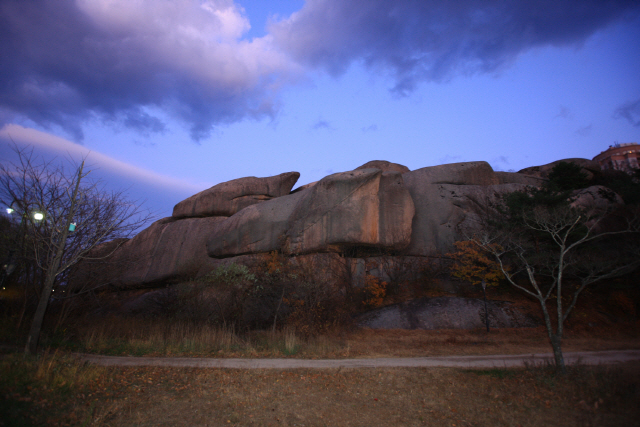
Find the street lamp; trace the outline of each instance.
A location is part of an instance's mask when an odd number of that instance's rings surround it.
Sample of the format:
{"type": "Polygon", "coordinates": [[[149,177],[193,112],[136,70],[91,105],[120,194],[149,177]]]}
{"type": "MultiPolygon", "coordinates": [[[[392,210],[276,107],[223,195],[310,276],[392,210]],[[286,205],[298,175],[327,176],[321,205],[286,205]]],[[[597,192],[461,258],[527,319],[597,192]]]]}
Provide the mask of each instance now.
{"type": "MultiPolygon", "coordinates": [[[[35,211],[31,211],[32,216],[35,221],[42,221],[45,217],[44,213],[43,213],[38,210],[33,210],[35,211]]],[[[14,204],[18,203],[19,207],[22,204],[20,203],[15,200],[14,200],[9,207],[6,208],[6,210],[7,214],[11,215],[16,211],[14,207],[14,204]]],[[[22,216],[22,220],[27,215],[29,210],[28,207],[23,210],[22,216]]],[[[27,206],[31,206],[31,202],[30,204],[27,206]]]]}
{"type": "MultiPolygon", "coordinates": [[[[45,213],[38,211],[32,211],[32,216],[35,221],[39,222],[45,219],[45,213]]],[[[15,212],[14,205],[16,203],[15,199],[7,209],[6,207],[6,211],[10,216],[15,212]]],[[[69,224],[68,231],[74,232],[78,223],[74,222],[69,224]]],[[[22,216],[23,220],[27,213],[28,209],[26,209],[22,216]]]]}
{"type": "Polygon", "coordinates": [[[6,208],[6,210],[7,214],[11,215],[16,210],[13,207],[15,200],[14,200],[9,207],[6,208]]]}

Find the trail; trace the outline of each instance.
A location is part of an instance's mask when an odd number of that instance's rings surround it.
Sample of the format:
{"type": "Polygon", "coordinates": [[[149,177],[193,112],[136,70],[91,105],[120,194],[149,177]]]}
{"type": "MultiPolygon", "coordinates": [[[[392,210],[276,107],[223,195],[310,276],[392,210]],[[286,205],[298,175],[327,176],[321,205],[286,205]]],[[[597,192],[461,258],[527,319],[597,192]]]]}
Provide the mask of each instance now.
{"type": "MultiPolygon", "coordinates": [[[[527,365],[554,364],[553,353],[540,353],[538,354],[459,356],[420,357],[404,358],[369,358],[347,359],[294,359],[290,358],[268,359],[212,358],[158,357],[109,356],[85,354],[75,354],[79,359],[94,364],[105,366],[150,366],[237,369],[297,369],[301,368],[312,369],[343,368],[448,367],[476,369],[522,367],[527,365]]],[[[615,350],[613,351],[581,352],[569,352],[563,354],[567,365],[578,363],[586,365],[610,364],[640,361],[640,350],[615,350]]]]}

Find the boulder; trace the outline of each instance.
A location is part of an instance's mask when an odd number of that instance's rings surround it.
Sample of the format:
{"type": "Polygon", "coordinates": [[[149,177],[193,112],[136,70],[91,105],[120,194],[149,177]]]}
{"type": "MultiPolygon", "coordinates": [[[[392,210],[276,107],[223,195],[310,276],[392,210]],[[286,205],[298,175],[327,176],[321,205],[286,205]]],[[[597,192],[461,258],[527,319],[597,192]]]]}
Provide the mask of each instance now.
{"type": "Polygon", "coordinates": [[[404,186],[402,175],[397,172],[383,172],[379,169],[364,169],[330,175],[321,180],[314,186],[293,194],[246,208],[223,222],[211,235],[207,246],[209,255],[213,257],[224,257],[276,250],[280,250],[293,254],[316,252],[340,252],[346,248],[363,246],[396,250],[407,246],[411,235],[411,220],[414,214],[413,200],[404,186]]]}
{"type": "Polygon", "coordinates": [[[468,162],[451,164],[424,168],[403,174],[404,182],[410,193],[415,205],[415,214],[412,224],[411,242],[406,251],[407,256],[427,256],[451,251],[455,241],[464,239],[466,234],[472,234],[479,223],[478,212],[488,202],[497,200],[502,194],[527,188],[526,184],[499,184],[500,181],[487,162],[468,162]]]}
{"type": "Polygon", "coordinates": [[[373,168],[382,170],[384,172],[398,172],[402,174],[410,171],[409,167],[395,163],[390,162],[388,161],[374,160],[368,162],[354,170],[368,169],[373,168]]]}
{"type": "MultiPolygon", "coordinates": [[[[86,283],[92,283],[92,286],[101,286],[109,284],[119,287],[139,287],[194,276],[209,259],[206,250],[206,238],[219,223],[225,220],[223,216],[208,218],[189,218],[181,220],[166,218],[155,222],[133,238],[125,242],[105,257],[80,263],[73,275],[72,286],[76,287],[86,283]]],[[[111,241],[95,248],[89,257],[97,258],[112,246],[111,241]]]]}
{"type": "Polygon", "coordinates": [[[208,236],[207,251],[210,256],[216,258],[230,257],[239,255],[274,251],[282,248],[289,225],[290,217],[298,202],[309,193],[311,188],[248,207],[223,221],[215,231],[208,236]]]}
{"type": "Polygon", "coordinates": [[[350,246],[366,246],[396,250],[406,247],[410,240],[412,219],[415,211],[413,202],[399,172],[383,172],[379,169],[362,169],[348,172],[334,174],[324,178],[309,190],[305,197],[301,198],[291,216],[285,247],[290,254],[331,251],[339,252],[350,246]]]}
{"type": "Polygon", "coordinates": [[[303,190],[314,186],[319,181],[316,181],[306,184],[300,186],[294,190],[291,191],[291,193],[295,193],[303,190]]]}
{"type": "Polygon", "coordinates": [[[274,176],[265,178],[249,177],[241,178],[222,183],[196,194],[182,201],[175,205],[172,217],[177,218],[219,216],[231,216],[248,206],[289,194],[293,186],[301,175],[297,172],[289,172],[274,176]]]}
{"type": "Polygon", "coordinates": [[[622,197],[607,187],[598,185],[574,191],[571,197],[571,207],[585,209],[590,216],[597,215],[601,215],[610,212],[616,208],[625,204],[622,197]]]}
{"type": "MultiPolygon", "coordinates": [[[[358,326],[376,329],[476,329],[485,327],[485,310],[483,300],[479,299],[452,297],[438,297],[434,298],[422,298],[384,307],[370,311],[360,316],[357,320],[358,326]]],[[[488,300],[490,327],[497,328],[536,327],[538,322],[522,313],[509,302],[488,300]]]]}
{"type": "Polygon", "coordinates": [[[487,162],[481,161],[475,162],[467,162],[447,164],[437,166],[427,167],[403,174],[403,177],[408,186],[414,186],[419,183],[420,185],[435,184],[470,185],[492,185],[499,184],[499,181],[490,165],[487,162]]]}
{"type": "Polygon", "coordinates": [[[557,164],[562,162],[569,163],[573,163],[581,167],[583,172],[587,177],[587,179],[592,179],[593,177],[601,172],[601,168],[599,164],[593,160],[578,158],[570,158],[568,159],[559,160],[548,164],[530,167],[518,171],[518,173],[528,175],[534,176],[546,179],[551,171],[557,164]]]}
{"type": "Polygon", "coordinates": [[[519,173],[505,172],[495,172],[499,184],[521,184],[528,185],[536,187],[542,187],[548,179],[536,176],[519,173]]]}

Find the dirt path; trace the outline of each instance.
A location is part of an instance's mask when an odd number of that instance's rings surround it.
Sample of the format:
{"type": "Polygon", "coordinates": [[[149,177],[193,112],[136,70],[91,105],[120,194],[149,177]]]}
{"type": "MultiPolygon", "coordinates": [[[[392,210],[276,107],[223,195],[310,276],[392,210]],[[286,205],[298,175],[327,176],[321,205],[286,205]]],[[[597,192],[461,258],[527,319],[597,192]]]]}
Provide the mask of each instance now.
{"type": "MultiPolygon", "coordinates": [[[[553,363],[553,355],[549,353],[534,354],[475,356],[457,356],[398,358],[327,359],[316,360],[308,359],[245,359],[162,357],[130,357],[77,354],[79,359],[91,363],[106,366],[154,366],[177,367],[216,368],[237,369],[285,369],[308,368],[316,369],[329,368],[367,368],[390,367],[447,367],[470,368],[493,368],[516,367],[534,364],[553,363]]],[[[581,363],[587,365],[609,364],[640,361],[640,350],[618,350],[614,351],[582,352],[571,352],[563,353],[567,364],[581,363]]]]}

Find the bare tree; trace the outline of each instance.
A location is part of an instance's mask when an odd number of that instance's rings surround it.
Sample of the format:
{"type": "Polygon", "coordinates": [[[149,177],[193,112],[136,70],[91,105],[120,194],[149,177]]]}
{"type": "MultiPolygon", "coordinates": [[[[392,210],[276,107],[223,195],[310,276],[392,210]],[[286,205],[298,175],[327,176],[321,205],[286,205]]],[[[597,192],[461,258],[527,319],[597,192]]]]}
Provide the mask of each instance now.
{"type": "Polygon", "coordinates": [[[18,229],[22,235],[18,240],[22,243],[24,253],[34,268],[41,272],[42,282],[39,288],[39,299],[25,347],[25,353],[35,354],[44,319],[55,285],[64,281],[64,277],[69,268],[88,255],[92,248],[101,243],[123,237],[128,237],[151,219],[150,213],[142,209],[140,203],[128,200],[123,191],[107,191],[99,181],[92,181],[88,177],[92,170],[87,170],[84,158],[78,165],[69,160],[66,164],[49,162],[33,154],[33,150],[14,148],[19,160],[15,163],[0,165],[0,196],[14,218],[22,224],[18,229]]]}
{"type": "Polygon", "coordinates": [[[579,296],[586,287],[594,283],[629,273],[640,264],[640,252],[636,235],[640,230],[640,218],[636,207],[610,212],[574,208],[567,201],[550,205],[540,204],[520,209],[498,209],[498,217],[486,221],[480,233],[476,233],[470,240],[481,249],[494,257],[507,280],[511,285],[537,300],[540,305],[548,335],[553,351],[557,369],[562,372],[566,371],[562,350],[562,340],[565,322],[575,306],[579,296]]]}

